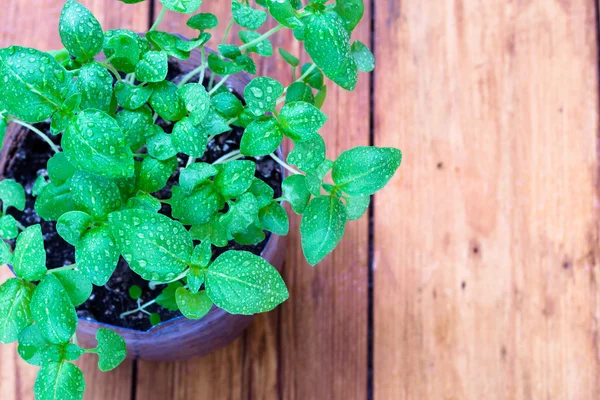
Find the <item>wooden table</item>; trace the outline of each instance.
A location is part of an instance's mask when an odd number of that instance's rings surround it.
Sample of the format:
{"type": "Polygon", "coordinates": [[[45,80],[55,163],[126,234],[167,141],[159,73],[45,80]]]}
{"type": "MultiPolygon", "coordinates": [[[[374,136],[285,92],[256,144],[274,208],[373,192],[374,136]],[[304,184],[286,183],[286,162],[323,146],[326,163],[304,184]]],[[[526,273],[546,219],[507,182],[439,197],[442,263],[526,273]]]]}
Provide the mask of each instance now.
{"type": "MultiPolygon", "coordinates": [[[[94,355],[80,360],[88,384],[86,399],[324,399],[600,399],[600,312],[599,141],[598,6],[594,0],[372,0],[355,37],[373,45],[379,63],[373,76],[363,75],[356,93],[331,90],[325,109],[330,118],[323,132],[332,158],[353,145],[399,146],[404,152],[404,164],[388,188],[375,197],[371,222],[366,217],[350,224],[339,248],[314,270],[304,262],[299,244],[298,219],[294,218],[284,277],[290,288],[291,299],[276,311],[258,317],[249,330],[232,345],[205,358],[170,363],[130,362],[107,374],[97,372],[94,355]]],[[[15,44],[49,49],[61,47],[56,27],[63,0],[8,0],[0,12],[0,46],[15,44]]],[[[159,4],[158,0],[127,6],[115,0],[85,0],[106,29],[124,27],[140,31],[147,29],[159,4]]],[[[15,346],[0,346],[0,399],[31,399],[35,370],[16,357],[15,346]]],[[[261,64],[260,71],[289,81],[288,72],[277,56],[261,64]]],[[[207,0],[203,8],[220,16],[222,32],[228,17],[228,1],[207,0]]],[[[161,28],[186,34],[184,19],[169,13],[161,28]]],[[[275,44],[297,54],[300,49],[285,32],[275,37],[275,44]]]]}

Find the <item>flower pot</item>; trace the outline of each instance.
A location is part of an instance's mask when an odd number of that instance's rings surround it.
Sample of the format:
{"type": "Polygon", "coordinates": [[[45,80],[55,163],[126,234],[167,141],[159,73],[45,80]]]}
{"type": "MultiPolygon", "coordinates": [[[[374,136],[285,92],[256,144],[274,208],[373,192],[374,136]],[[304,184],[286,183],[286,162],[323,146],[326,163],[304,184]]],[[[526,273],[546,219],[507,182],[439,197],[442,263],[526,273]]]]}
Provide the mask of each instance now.
{"type": "MultiPolygon", "coordinates": [[[[212,310],[200,320],[189,320],[182,316],[163,322],[145,331],[121,327],[86,319],[80,318],[77,330],[78,341],[84,347],[96,347],[95,333],[100,328],[109,328],[120,334],[127,342],[128,358],[154,360],[172,360],[188,358],[204,355],[233,341],[252,322],[253,316],[233,315],[213,306],[212,310]]],[[[12,123],[8,129],[0,155],[0,176],[4,178],[12,165],[19,148],[23,143],[26,135],[34,134],[12,123]]],[[[280,271],[283,264],[286,238],[271,234],[261,256],[280,271]]],[[[177,62],[180,72],[174,82],[201,63],[200,53],[194,50],[190,59],[177,62]]],[[[235,92],[241,95],[250,78],[244,74],[229,77],[226,85],[235,92]]],[[[282,177],[285,176],[283,168],[279,167],[282,177]]]]}

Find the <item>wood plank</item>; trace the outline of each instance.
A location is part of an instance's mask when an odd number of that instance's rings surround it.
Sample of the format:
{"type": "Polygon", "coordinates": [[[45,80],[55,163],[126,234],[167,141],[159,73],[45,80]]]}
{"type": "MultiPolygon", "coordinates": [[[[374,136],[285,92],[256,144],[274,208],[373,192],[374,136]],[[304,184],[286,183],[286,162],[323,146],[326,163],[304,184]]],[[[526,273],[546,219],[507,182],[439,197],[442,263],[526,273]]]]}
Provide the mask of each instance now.
{"type": "Polygon", "coordinates": [[[375,77],[376,145],[401,147],[406,157],[400,176],[375,199],[375,399],[600,399],[598,332],[599,301],[598,284],[598,91],[596,14],[594,1],[489,1],[463,0],[436,3],[436,8],[417,0],[376,2],[376,51],[379,63],[375,77]]]}
{"type": "MultiPolygon", "coordinates": [[[[62,47],[57,29],[61,7],[65,4],[63,0],[38,0],[33,2],[11,1],[3,7],[3,12],[0,18],[0,47],[5,47],[13,44],[38,48],[42,50],[58,49],[62,47]]],[[[98,399],[127,400],[131,399],[132,361],[127,361],[116,370],[104,374],[97,369],[97,356],[85,355],[77,363],[83,370],[87,386],[85,398],[91,400],[98,399]]],[[[32,390],[38,368],[30,366],[20,359],[14,345],[0,346],[0,398],[4,400],[21,399],[33,399],[32,390]]],[[[141,31],[147,29],[149,21],[149,3],[128,5],[112,0],[83,0],[79,1],[90,9],[99,20],[105,30],[120,28],[125,28],[141,31]]],[[[10,273],[7,268],[1,268],[0,281],[7,279],[10,273]]]]}
{"type": "MultiPolygon", "coordinates": [[[[292,217],[286,263],[283,274],[290,291],[290,299],[277,311],[257,317],[247,332],[233,344],[206,357],[167,364],[140,362],[137,393],[141,398],[158,399],[170,393],[173,399],[187,399],[191,394],[201,392],[207,396],[232,399],[297,399],[364,399],[366,394],[367,376],[368,232],[368,222],[366,218],[348,225],[346,236],[335,253],[314,269],[305,262],[300,245],[298,217],[292,217]]],[[[363,75],[356,93],[350,93],[337,89],[331,90],[324,110],[330,118],[322,133],[328,145],[330,158],[336,157],[344,149],[369,143],[369,78],[363,75]]],[[[259,75],[269,75],[290,83],[289,69],[276,55],[259,64],[259,75]]],[[[216,13],[221,24],[215,36],[219,39],[230,17],[229,4],[206,2],[201,11],[216,13]]],[[[168,12],[161,28],[171,32],[190,33],[185,26],[185,18],[168,12]]],[[[280,46],[295,54],[300,54],[300,47],[289,32],[281,32],[272,38],[276,48],[280,46]]],[[[369,16],[357,31],[356,38],[369,43],[369,16]]]]}

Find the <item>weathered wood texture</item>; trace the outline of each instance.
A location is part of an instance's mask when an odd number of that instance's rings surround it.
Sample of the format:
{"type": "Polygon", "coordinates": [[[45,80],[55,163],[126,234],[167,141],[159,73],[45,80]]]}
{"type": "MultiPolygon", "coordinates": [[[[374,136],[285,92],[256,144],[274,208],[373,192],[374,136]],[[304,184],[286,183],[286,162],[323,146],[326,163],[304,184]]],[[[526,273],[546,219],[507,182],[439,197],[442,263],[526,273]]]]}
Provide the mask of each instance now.
{"type": "Polygon", "coordinates": [[[598,96],[596,4],[591,0],[555,1],[460,0],[431,3],[415,0],[376,2],[376,51],[379,63],[375,76],[375,143],[402,148],[406,157],[399,177],[375,199],[375,355],[374,386],[376,399],[600,399],[600,371],[598,343],[599,292],[598,285],[598,96]]]}
{"type": "MultiPolygon", "coordinates": [[[[368,237],[368,218],[348,224],[346,235],[336,252],[314,269],[304,261],[298,231],[300,218],[292,218],[286,263],[283,274],[290,291],[290,299],[277,311],[258,317],[247,332],[233,344],[207,357],[165,364],[145,362],[139,362],[137,394],[139,398],[157,399],[161,398],[188,399],[194,394],[201,393],[206,397],[236,399],[364,399],[367,393],[368,237]]],[[[356,93],[350,93],[337,89],[331,90],[325,108],[329,120],[322,132],[328,145],[329,158],[337,157],[340,152],[351,147],[369,144],[369,76],[363,75],[356,93]]],[[[259,65],[259,74],[273,76],[287,84],[291,82],[291,72],[277,54],[276,48],[281,46],[295,55],[304,51],[293,41],[291,33],[281,32],[273,37],[275,55],[259,65]]],[[[203,12],[212,12],[219,17],[220,26],[214,36],[220,39],[230,17],[230,3],[208,2],[203,6],[203,12]]],[[[185,27],[186,17],[168,12],[160,29],[190,35],[191,31],[185,27]]],[[[369,43],[369,16],[356,32],[356,38],[369,43]]],[[[235,28],[229,39],[238,40],[235,28]]]]}
{"type": "MultiPolygon", "coordinates": [[[[63,0],[37,0],[28,2],[20,1],[8,1],[2,4],[2,12],[0,16],[0,47],[15,45],[34,47],[44,50],[57,49],[62,47],[57,29],[61,7],[65,4],[63,0]]],[[[86,400],[130,400],[133,362],[127,361],[116,370],[108,373],[101,373],[97,367],[97,357],[93,355],[85,355],[77,363],[81,368],[87,381],[86,400]]],[[[9,346],[0,345],[0,399],[5,400],[21,399],[26,400],[33,399],[33,385],[38,368],[29,365],[20,359],[14,344],[9,346]]],[[[81,2],[93,12],[101,23],[104,29],[113,29],[122,27],[142,31],[148,28],[150,7],[145,3],[129,6],[115,0],[82,0],[81,2]]],[[[7,267],[0,267],[0,283],[11,277],[7,267]]]]}

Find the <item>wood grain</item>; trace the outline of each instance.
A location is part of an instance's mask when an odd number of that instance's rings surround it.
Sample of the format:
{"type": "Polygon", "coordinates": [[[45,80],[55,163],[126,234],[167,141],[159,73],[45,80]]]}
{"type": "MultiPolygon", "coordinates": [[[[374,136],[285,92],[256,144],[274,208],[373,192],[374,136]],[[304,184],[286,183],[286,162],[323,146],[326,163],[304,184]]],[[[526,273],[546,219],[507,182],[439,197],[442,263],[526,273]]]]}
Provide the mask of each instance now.
{"type": "MultiPolygon", "coordinates": [[[[292,217],[286,263],[283,274],[290,291],[290,299],[277,311],[257,317],[247,332],[230,346],[204,358],[165,364],[144,362],[139,362],[137,395],[141,398],[159,399],[169,395],[174,399],[188,399],[197,392],[209,397],[236,399],[365,399],[367,387],[368,223],[366,218],[348,225],[346,235],[336,252],[314,269],[305,262],[300,245],[298,217],[292,217]]],[[[324,110],[330,119],[322,133],[328,145],[329,158],[337,157],[342,150],[358,145],[366,145],[369,141],[369,78],[364,75],[355,94],[332,89],[324,110]]],[[[290,71],[277,55],[260,63],[258,74],[272,76],[287,84],[291,81],[290,71]]],[[[213,12],[221,21],[214,37],[220,38],[230,16],[230,3],[207,2],[202,8],[202,12],[213,12]]],[[[185,26],[186,17],[168,12],[160,29],[185,34],[191,34],[185,26]]],[[[281,32],[272,38],[276,49],[279,45],[294,54],[300,54],[301,49],[289,32],[281,32]]],[[[357,31],[357,38],[369,43],[369,24],[365,21],[357,31]]],[[[230,38],[237,38],[235,28],[230,38]]]]}
{"type": "Polygon", "coordinates": [[[375,200],[375,360],[374,383],[376,399],[600,399],[598,332],[599,303],[598,280],[598,91],[596,14],[594,0],[558,1],[490,1],[460,0],[436,3],[435,7],[418,0],[376,2],[376,36],[378,63],[375,76],[375,139],[378,146],[395,146],[404,150],[405,159],[400,175],[375,200]]]}
{"type": "MultiPolygon", "coordinates": [[[[15,45],[34,47],[42,50],[57,49],[62,47],[57,29],[61,7],[65,4],[63,0],[34,0],[26,2],[18,1],[10,1],[3,5],[3,11],[0,17],[0,47],[15,45]]],[[[85,399],[94,400],[127,400],[131,399],[132,362],[126,361],[116,370],[104,374],[98,370],[96,356],[84,355],[77,363],[83,371],[87,385],[85,399]]],[[[0,400],[33,399],[33,386],[38,368],[28,365],[20,359],[14,345],[0,345],[0,400]]],[[[104,29],[126,28],[138,31],[147,29],[149,22],[149,3],[141,3],[133,6],[112,0],[83,0],[80,2],[90,9],[101,23],[104,29]]],[[[6,267],[0,267],[0,282],[10,277],[10,273],[6,267]]]]}

